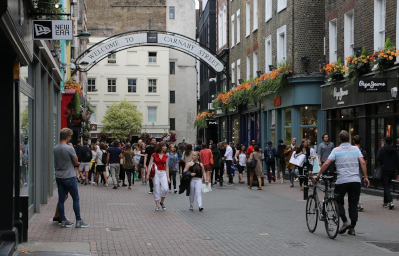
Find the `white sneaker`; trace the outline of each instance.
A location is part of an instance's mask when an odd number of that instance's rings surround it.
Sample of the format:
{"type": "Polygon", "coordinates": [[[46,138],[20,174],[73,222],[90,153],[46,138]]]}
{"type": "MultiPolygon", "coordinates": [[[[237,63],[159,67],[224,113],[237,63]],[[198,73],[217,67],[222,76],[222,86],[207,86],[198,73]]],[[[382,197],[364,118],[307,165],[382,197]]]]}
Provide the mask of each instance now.
{"type": "Polygon", "coordinates": [[[284,182],[284,180],[282,179],[280,179],[281,184],[285,183],[284,182]]]}
{"type": "Polygon", "coordinates": [[[392,202],[391,202],[389,204],[388,202],[388,207],[391,211],[394,207],[394,203],[392,202]]]}
{"type": "Polygon", "coordinates": [[[108,187],[110,185],[107,183],[105,183],[105,186],[108,187]]]}

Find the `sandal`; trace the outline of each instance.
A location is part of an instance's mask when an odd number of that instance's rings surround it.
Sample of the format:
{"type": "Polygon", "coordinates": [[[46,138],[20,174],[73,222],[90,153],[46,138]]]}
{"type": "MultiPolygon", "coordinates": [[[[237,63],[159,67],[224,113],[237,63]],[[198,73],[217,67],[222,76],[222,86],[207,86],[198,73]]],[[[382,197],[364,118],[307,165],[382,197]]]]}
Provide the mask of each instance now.
{"type": "Polygon", "coordinates": [[[257,190],[262,190],[262,187],[258,187],[257,190]]]}
{"type": "Polygon", "coordinates": [[[132,189],[131,185],[130,187],[129,185],[128,189],[132,189]]]}
{"type": "Polygon", "coordinates": [[[248,186],[249,189],[252,189],[252,186],[248,186]]]}

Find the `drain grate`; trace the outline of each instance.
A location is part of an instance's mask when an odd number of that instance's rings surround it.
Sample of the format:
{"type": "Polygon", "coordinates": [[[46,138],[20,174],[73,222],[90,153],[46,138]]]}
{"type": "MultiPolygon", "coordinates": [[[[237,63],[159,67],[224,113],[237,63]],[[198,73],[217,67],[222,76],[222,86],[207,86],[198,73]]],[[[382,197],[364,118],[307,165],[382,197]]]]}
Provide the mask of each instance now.
{"type": "Polygon", "coordinates": [[[371,244],[380,248],[388,250],[391,252],[399,252],[399,242],[387,242],[373,241],[369,242],[371,241],[365,243],[371,244]]]}
{"type": "Polygon", "coordinates": [[[293,248],[305,247],[309,244],[298,242],[290,242],[285,244],[288,245],[286,246],[293,248]]]}

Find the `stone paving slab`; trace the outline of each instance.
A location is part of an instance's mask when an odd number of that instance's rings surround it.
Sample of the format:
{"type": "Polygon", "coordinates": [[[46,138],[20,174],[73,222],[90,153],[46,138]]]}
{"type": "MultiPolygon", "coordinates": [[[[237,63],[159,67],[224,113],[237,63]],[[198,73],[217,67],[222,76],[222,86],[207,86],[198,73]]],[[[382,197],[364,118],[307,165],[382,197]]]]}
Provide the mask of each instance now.
{"type": "MultiPolygon", "coordinates": [[[[68,228],[62,230],[52,219],[57,202],[57,197],[49,198],[49,203],[41,207],[42,212],[33,216],[30,221],[29,234],[29,242],[75,242],[89,244],[91,255],[244,255],[392,255],[396,253],[366,242],[373,241],[393,242],[398,241],[399,222],[399,213],[397,209],[390,211],[381,207],[381,198],[373,196],[362,196],[365,207],[365,212],[360,213],[356,236],[340,235],[334,240],[329,239],[325,231],[324,223],[319,223],[315,233],[308,232],[305,219],[305,203],[302,199],[303,195],[298,186],[289,189],[289,183],[278,183],[266,184],[262,191],[250,190],[244,185],[239,184],[236,176],[234,186],[214,186],[212,192],[203,194],[203,212],[199,212],[196,205],[193,212],[189,211],[189,201],[187,196],[169,193],[165,201],[167,211],[154,212],[155,206],[152,195],[148,195],[148,187],[137,183],[129,191],[125,186],[114,191],[111,187],[79,186],[82,219],[90,223],[90,227],[85,229],[68,228]]],[[[66,216],[70,221],[75,222],[72,207],[72,202],[70,198],[66,203],[66,216]]]]}

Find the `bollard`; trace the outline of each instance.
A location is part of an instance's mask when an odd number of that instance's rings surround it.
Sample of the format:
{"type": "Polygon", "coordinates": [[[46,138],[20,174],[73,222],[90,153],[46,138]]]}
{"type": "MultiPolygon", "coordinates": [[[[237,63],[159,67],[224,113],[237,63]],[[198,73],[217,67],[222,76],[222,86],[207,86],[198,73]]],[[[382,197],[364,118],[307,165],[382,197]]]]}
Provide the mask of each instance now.
{"type": "Polygon", "coordinates": [[[303,192],[304,190],[304,194],[303,196],[304,200],[307,200],[308,198],[308,193],[309,187],[308,185],[309,175],[307,166],[305,164],[303,171],[304,169],[304,177],[305,175],[304,183],[304,187],[303,192]]]}

